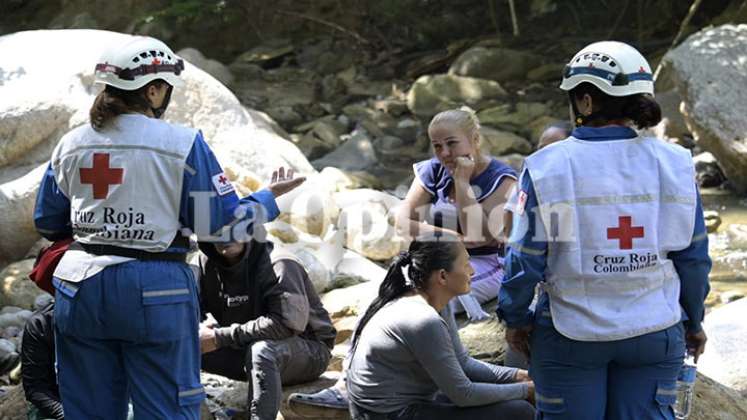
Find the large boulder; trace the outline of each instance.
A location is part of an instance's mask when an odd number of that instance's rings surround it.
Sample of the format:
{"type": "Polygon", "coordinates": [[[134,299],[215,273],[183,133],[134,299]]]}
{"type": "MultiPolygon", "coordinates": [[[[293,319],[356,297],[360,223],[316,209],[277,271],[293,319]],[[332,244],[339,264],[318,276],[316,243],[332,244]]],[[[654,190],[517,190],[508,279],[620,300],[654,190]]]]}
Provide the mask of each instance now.
{"type": "Polygon", "coordinates": [[[207,58],[198,50],[194,48],[183,48],[176,53],[176,54],[214,77],[223,84],[227,86],[232,85],[234,78],[227,66],[216,60],[207,58]]]}
{"type": "MultiPolygon", "coordinates": [[[[203,373],[201,380],[205,387],[208,398],[208,405],[215,409],[221,409],[225,412],[232,412],[231,419],[247,419],[248,408],[247,404],[248,390],[247,383],[242,381],[234,381],[221,376],[203,373]]],[[[314,420],[330,417],[300,417],[288,407],[288,398],[293,392],[312,393],[332,385],[336,382],[339,376],[339,372],[325,372],[319,379],[306,383],[283,387],[283,394],[278,419],[291,420],[309,419],[314,420]]],[[[332,418],[346,419],[350,418],[346,410],[339,410],[339,417],[331,417],[332,418]]]]}
{"type": "MultiPolygon", "coordinates": [[[[541,58],[530,53],[504,48],[492,48],[477,46],[466,51],[460,55],[450,67],[449,74],[494,80],[500,82],[523,79],[527,77],[527,73],[541,65],[541,58]]],[[[553,72],[556,77],[560,74],[556,67],[553,72]]]]}
{"type": "Polygon", "coordinates": [[[415,114],[423,118],[429,118],[441,111],[467,105],[475,109],[481,108],[492,101],[504,98],[508,95],[501,85],[495,81],[477,78],[443,74],[423,76],[416,80],[407,95],[408,108],[415,114]]]}
{"type": "Polygon", "coordinates": [[[683,99],[682,110],[687,124],[697,143],[716,157],[726,176],[740,193],[747,193],[747,121],[744,117],[744,111],[747,107],[747,98],[744,94],[744,87],[747,83],[747,60],[743,60],[747,53],[747,24],[727,25],[702,30],[691,36],[679,46],[667,54],[666,58],[672,65],[676,86],[683,99]]]}
{"type": "Polygon", "coordinates": [[[400,199],[382,192],[365,189],[334,193],[335,200],[341,209],[337,227],[344,233],[346,248],[354,250],[369,259],[383,261],[392,258],[403,249],[406,241],[396,233],[391,215],[399,204],[400,199]]]}
{"type": "Polygon", "coordinates": [[[371,136],[365,128],[361,127],[352,132],[344,143],[331,152],[320,158],[313,161],[314,168],[321,169],[330,166],[334,166],[347,171],[364,171],[371,168],[378,163],[378,159],[373,144],[371,136]]]}
{"type": "Polygon", "coordinates": [[[471,356],[480,360],[491,363],[503,364],[507,347],[505,339],[505,330],[502,324],[498,322],[496,317],[491,317],[483,321],[474,323],[469,323],[465,326],[459,329],[459,335],[463,344],[471,356]]]}
{"type": "Polygon", "coordinates": [[[34,259],[27,259],[11,264],[0,272],[0,307],[9,306],[13,306],[31,310],[35,309],[35,301],[38,296],[46,293],[37,287],[35,283],[30,280],[28,276],[33,267],[34,259]]]}
{"type": "MultiPolygon", "coordinates": [[[[38,188],[47,165],[43,164],[23,176],[12,181],[0,184],[0,238],[4,238],[0,242],[0,267],[5,263],[17,260],[25,256],[27,252],[40,238],[34,226],[32,216],[38,188]]],[[[2,119],[0,115],[0,126],[2,126],[2,119]]]]}
{"type": "Polygon", "coordinates": [[[499,156],[514,153],[519,153],[525,155],[532,153],[533,148],[530,142],[524,138],[512,132],[498,130],[485,126],[481,126],[480,131],[482,139],[481,147],[484,152],[494,156],[499,156]]]}
{"type": "Polygon", "coordinates": [[[699,373],[695,385],[693,407],[689,420],[739,420],[747,418],[747,398],[724,385],[704,375],[699,373]]]}
{"type": "Polygon", "coordinates": [[[699,361],[698,368],[701,372],[715,380],[742,392],[747,392],[747,324],[743,321],[747,316],[747,299],[743,298],[714,310],[706,316],[704,327],[709,338],[706,350],[699,361]]]}
{"type": "MultiPolygon", "coordinates": [[[[93,85],[93,69],[103,51],[109,46],[126,41],[131,36],[107,31],[85,30],[40,30],[12,34],[0,37],[0,234],[6,238],[13,237],[14,241],[1,241],[0,260],[16,260],[38,239],[31,226],[33,201],[41,173],[29,174],[30,179],[18,179],[34,167],[46,163],[52,150],[64,133],[88,121],[88,111],[99,88],[93,85]]],[[[268,178],[274,168],[281,166],[291,167],[298,173],[310,174],[314,170],[296,146],[279,136],[276,125],[264,114],[244,108],[231,91],[205,72],[188,63],[183,74],[186,86],[175,91],[165,118],[172,122],[200,128],[224,167],[233,171],[238,177],[247,176],[258,179],[268,178]]]]}

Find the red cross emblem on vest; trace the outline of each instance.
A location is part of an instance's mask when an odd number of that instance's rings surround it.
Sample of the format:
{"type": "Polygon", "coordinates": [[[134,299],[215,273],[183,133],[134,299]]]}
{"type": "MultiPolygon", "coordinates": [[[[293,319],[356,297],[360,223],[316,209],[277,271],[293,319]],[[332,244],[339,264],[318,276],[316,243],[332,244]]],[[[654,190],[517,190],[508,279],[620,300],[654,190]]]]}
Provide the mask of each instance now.
{"type": "Polygon", "coordinates": [[[110,168],[110,155],[107,153],[94,153],[93,158],[93,167],[89,168],[80,168],[80,180],[81,184],[91,184],[93,187],[93,199],[107,199],[110,185],[118,184],[122,184],[124,168],[110,168]]]}
{"type": "Polygon", "coordinates": [[[618,222],[619,226],[614,228],[607,228],[607,239],[615,239],[619,240],[619,249],[632,249],[634,238],[644,238],[644,226],[632,226],[632,216],[620,216],[618,222]]]}
{"type": "Polygon", "coordinates": [[[218,179],[218,180],[221,185],[225,185],[228,180],[225,176],[221,175],[218,179]]]}

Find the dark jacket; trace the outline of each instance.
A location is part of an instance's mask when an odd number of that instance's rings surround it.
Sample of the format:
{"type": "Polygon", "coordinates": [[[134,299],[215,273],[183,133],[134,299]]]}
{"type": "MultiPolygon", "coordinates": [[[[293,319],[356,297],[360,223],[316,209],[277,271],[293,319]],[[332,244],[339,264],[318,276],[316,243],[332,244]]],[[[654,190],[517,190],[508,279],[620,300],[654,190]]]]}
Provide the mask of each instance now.
{"type": "Polygon", "coordinates": [[[328,314],[324,309],[303,267],[291,259],[284,258],[273,264],[270,256],[272,244],[252,241],[239,262],[228,266],[210,243],[199,244],[202,254],[199,259],[200,294],[201,310],[203,314],[211,313],[219,324],[215,331],[218,347],[230,346],[241,347],[258,340],[281,340],[295,335],[323,342],[331,349],[334,345],[334,340],[336,333],[328,314]]]}
{"type": "Polygon", "coordinates": [[[22,382],[26,399],[38,409],[41,417],[60,420],[64,417],[55,371],[55,352],[53,319],[54,303],[50,304],[33,314],[25,324],[21,350],[22,372],[22,382]]]}

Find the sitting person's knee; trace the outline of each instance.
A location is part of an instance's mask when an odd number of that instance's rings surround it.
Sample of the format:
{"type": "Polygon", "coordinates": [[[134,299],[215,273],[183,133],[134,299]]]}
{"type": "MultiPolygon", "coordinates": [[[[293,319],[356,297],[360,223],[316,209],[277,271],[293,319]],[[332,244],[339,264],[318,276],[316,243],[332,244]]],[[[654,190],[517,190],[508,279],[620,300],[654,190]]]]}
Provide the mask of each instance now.
{"type": "Polygon", "coordinates": [[[529,420],[534,418],[535,414],[535,407],[526,400],[512,400],[502,403],[503,407],[501,411],[503,418],[507,418],[519,420],[529,420]]]}
{"type": "Polygon", "coordinates": [[[266,363],[276,363],[277,359],[276,351],[277,345],[273,340],[260,340],[251,344],[248,355],[252,364],[254,365],[266,363]]]}

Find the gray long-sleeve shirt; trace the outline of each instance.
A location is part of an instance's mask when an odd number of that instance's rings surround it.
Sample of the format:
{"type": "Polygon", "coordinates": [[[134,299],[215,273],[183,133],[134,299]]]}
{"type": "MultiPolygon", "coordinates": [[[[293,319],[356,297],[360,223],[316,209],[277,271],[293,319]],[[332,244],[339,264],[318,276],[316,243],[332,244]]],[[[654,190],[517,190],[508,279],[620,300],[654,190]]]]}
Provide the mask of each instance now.
{"type": "Polygon", "coordinates": [[[446,311],[443,317],[420,296],[406,296],[393,301],[378,311],[365,327],[351,360],[347,375],[347,385],[351,400],[361,407],[374,412],[387,413],[400,410],[416,402],[432,401],[439,390],[458,406],[474,406],[527,397],[528,387],[526,383],[513,383],[517,370],[483,363],[470,357],[460,341],[453,315],[446,311]]]}

